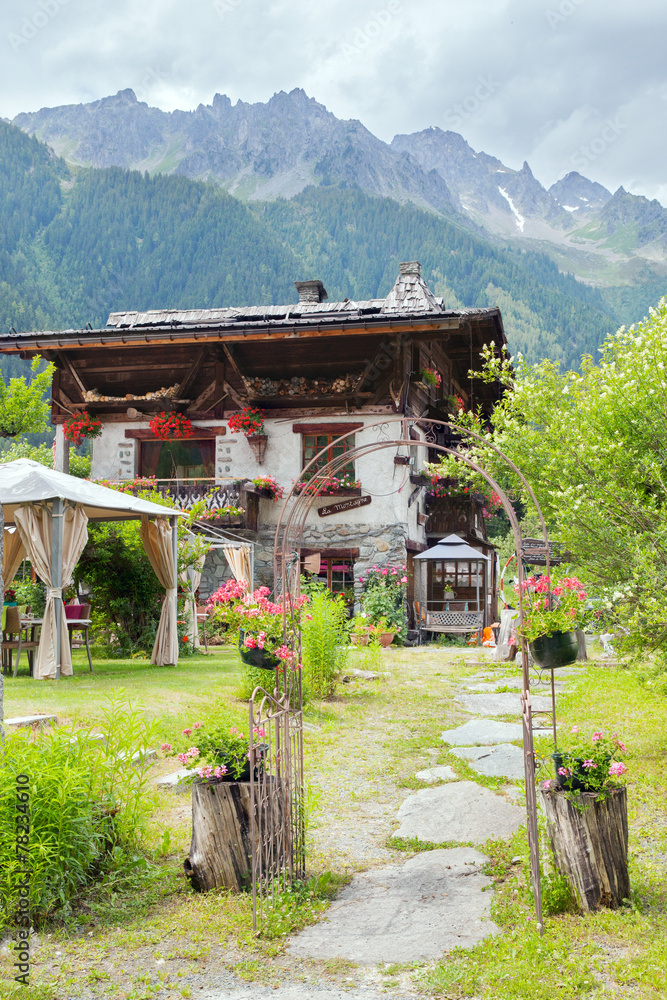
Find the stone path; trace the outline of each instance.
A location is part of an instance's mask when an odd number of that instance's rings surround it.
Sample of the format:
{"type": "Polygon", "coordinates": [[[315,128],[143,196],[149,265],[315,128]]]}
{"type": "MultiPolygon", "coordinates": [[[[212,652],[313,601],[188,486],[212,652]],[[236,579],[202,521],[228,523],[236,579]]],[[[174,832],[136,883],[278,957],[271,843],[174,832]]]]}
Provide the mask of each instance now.
{"type": "Polygon", "coordinates": [[[481,891],[491,885],[491,879],[481,872],[486,856],[471,848],[455,848],[420,853],[405,863],[387,866],[358,875],[330,907],[328,919],[307,928],[292,941],[288,951],[297,956],[323,959],[344,958],[362,964],[376,964],[380,962],[403,962],[439,958],[447,951],[458,946],[469,947],[490,934],[499,933],[499,929],[488,918],[490,893],[481,891]]]}
{"type": "MultiPolygon", "coordinates": [[[[470,846],[424,851],[402,864],[392,864],[356,875],[329,910],[326,918],[293,938],[289,950],[296,955],[322,959],[343,958],[363,964],[382,962],[406,962],[439,957],[454,946],[468,946],[499,930],[487,917],[492,892],[482,891],[488,883],[480,868],[487,858],[470,846]]],[[[417,771],[416,778],[435,785],[408,796],[398,809],[396,837],[434,843],[482,844],[489,838],[509,838],[526,820],[525,807],[514,803],[522,795],[522,786],[509,784],[502,794],[469,780],[457,780],[455,769],[445,764],[417,771]]],[[[505,665],[479,661],[484,671],[467,678],[455,698],[474,718],[456,728],[443,731],[442,742],[480,774],[505,778],[511,783],[524,781],[520,691],[521,683],[515,673],[503,676],[505,665]],[[496,716],[514,717],[514,722],[499,720],[496,716]],[[514,689],[496,693],[499,686],[514,689]]],[[[545,685],[543,694],[530,693],[534,712],[551,711],[551,693],[545,685]]],[[[533,719],[533,730],[551,729],[549,716],[533,719]]],[[[559,677],[574,676],[582,668],[573,668],[559,677]]],[[[560,679],[557,690],[565,687],[560,679]]]]}

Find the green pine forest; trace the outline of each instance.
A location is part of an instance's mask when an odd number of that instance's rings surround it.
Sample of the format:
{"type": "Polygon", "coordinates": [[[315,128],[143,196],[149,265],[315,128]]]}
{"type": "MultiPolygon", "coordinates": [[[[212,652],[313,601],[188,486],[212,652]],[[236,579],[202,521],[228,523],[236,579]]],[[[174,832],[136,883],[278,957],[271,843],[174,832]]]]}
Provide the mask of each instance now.
{"type": "MultiPolygon", "coordinates": [[[[451,307],[500,305],[512,352],[521,351],[534,361],[546,357],[576,366],[582,353],[594,353],[607,332],[640,316],[622,316],[622,301],[604,300],[601,292],[560,273],[547,256],[503,247],[457,223],[411,205],[369,196],[355,189],[327,186],[307,189],[294,199],[246,204],[213,186],[177,176],[152,176],[116,168],[72,170],[39,141],[0,120],[0,329],[32,330],[104,325],[110,310],[194,307],[295,302],[294,279],[322,278],[331,299],[384,297],[392,286],[401,260],[420,259],[427,284],[451,307]]],[[[22,363],[3,358],[4,375],[19,373],[22,363]]]]}

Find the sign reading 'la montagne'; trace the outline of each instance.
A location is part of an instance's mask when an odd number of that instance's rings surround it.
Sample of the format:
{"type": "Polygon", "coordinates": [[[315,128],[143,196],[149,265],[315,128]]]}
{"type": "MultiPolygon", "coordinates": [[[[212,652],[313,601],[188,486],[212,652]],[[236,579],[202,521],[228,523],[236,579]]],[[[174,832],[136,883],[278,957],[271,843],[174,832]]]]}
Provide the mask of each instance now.
{"type": "Polygon", "coordinates": [[[320,517],[329,516],[371,504],[372,497],[367,495],[344,500],[338,503],[325,506],[320,508],[318,512],[320,517]]]}

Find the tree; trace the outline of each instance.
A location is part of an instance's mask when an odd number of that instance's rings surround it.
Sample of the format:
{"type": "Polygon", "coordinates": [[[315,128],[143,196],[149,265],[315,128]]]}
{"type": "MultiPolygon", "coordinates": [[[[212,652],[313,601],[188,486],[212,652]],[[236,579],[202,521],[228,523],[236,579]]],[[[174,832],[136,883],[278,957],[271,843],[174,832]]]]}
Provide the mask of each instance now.
{"type": "MultiPolygon", "coordinates": [[[[667,298],[641,323],[608,336],[600,349],[601,357],[597,365],[589,355],[582,359],[581,371],[563,371],[551,361],[528,365],[520,358],[497,357],[488,349],[481,377],[487,380],[500,378],[507,390],[495,409],[487,435],[523,472],[534,491],[555,539],[561,542],[588,583],[607,593],[630,632],[630,642],[667,654],[667,298]]],[[[488,468],[526,504],[525,492],[492,450],[482,445],[473,449],[488,468]]]]}
{"type": "Polygon", "coordinates": [[[38,356],[32,360],[30,367],[32,376],[28,381],[25,376],[9,378],[7,382],[0,373],[0,437],[14,438],[19,434],[44,431],[49,425],[49,405],[47,397],[51,386],[55,366],[51,363],[42,368],[42,359],[38,356]]]}

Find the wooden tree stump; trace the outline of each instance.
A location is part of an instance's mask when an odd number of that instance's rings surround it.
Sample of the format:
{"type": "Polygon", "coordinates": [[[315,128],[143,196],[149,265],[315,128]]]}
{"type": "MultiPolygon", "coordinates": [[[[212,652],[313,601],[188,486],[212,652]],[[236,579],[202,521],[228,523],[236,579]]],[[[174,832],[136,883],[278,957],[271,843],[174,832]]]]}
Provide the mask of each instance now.
{"type": "Polygon", "coordinates": [[[574,793],[579,810],[563,790],[541,790],[542,801],[547,818],[549,838],[558,869],[568,878],[581,911],[593,911],[603,907],[618,908],[630,895],[627,853],[628,848],[627,791],[624,787],[611,790],[604,799],[593,793],[574,793]]]}
{"type": "MultiPolygon", "coordinates": [[[[193,830],[189,857],[184,861],[184,868],[196,890],[207,891],[215,887],[223,887],[238,891],[247,890],[252,884],[251,795],[249,781],[239,782],[224,781],[210,784],[195,781],[192,787],[192,816],[193,830]]],[[[265,857],[270,857],[272,865],[280,865],[285,853],[284,807],[280,796],[283,789],[282,783],[267,775],[257,785],[257,796],[260,803],[259,830],[261,841],[261,870],[268,868],[265,857]]]]}

